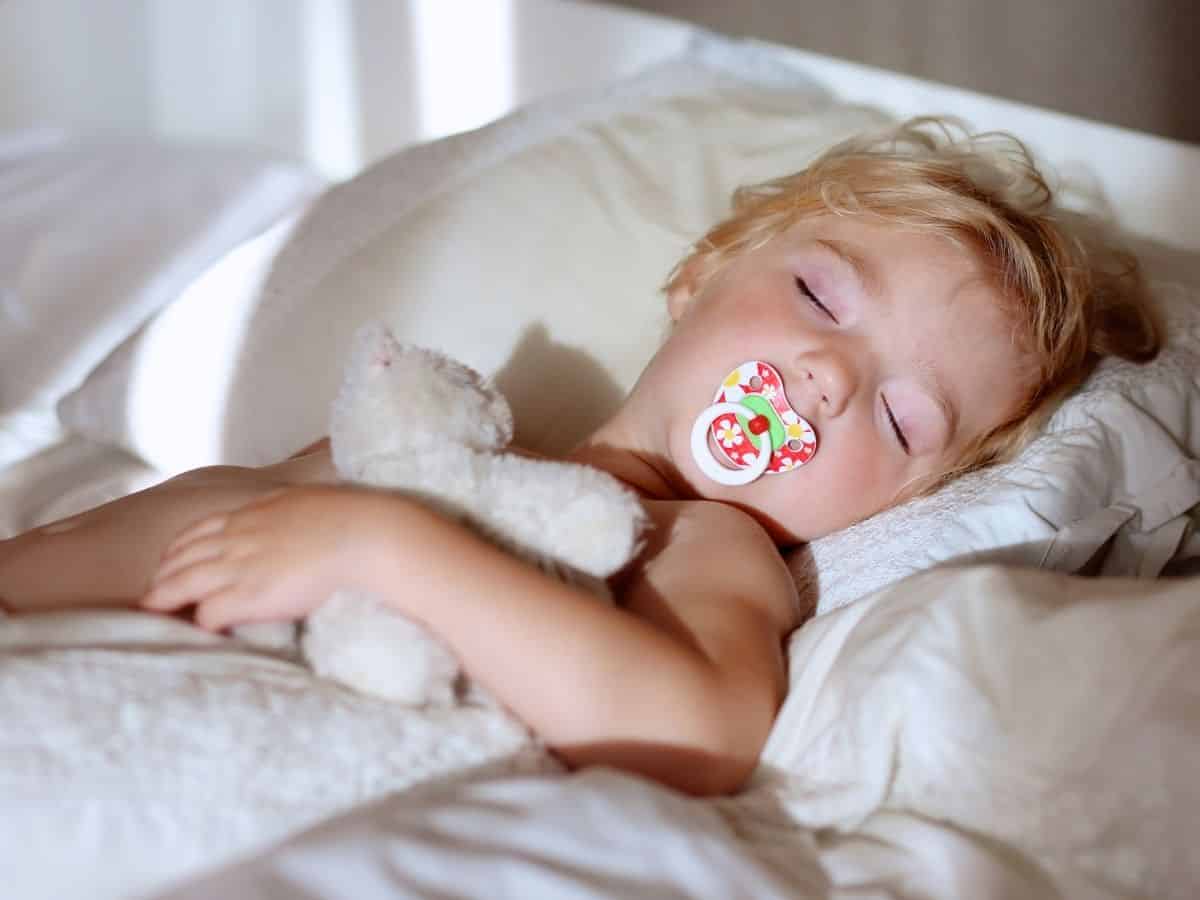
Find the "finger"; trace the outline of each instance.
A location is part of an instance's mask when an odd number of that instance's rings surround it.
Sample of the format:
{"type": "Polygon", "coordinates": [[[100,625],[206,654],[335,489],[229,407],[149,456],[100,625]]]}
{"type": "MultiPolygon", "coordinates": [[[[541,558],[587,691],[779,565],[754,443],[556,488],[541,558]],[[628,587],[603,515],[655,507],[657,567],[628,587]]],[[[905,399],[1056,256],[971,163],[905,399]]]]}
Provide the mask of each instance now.
{"type": "Polygon", "coordinates": [[[167,552],[152,578],[152,584],[156,584],[170,577],[177,572],[199,563],[220,560],[225,557],[230,547],[230,541],[220,534],[196,539],[189,543],[181,544],[175,549],[167,552]]]}
{"type": "Polygon", "coordinates": [[[169,556],[182,547],[193,541],[212,535],[221,533],[227,526],[229,519],[228,514],[218,514],[201,519],[181,531],[167,546],[164,552],[164,558],[169,556]]]}
{"type": "Polygon", "coordinates": [[[218,631],[241,624],[273,620],[269,615],[263,615],[263,610],[254,608],[258,605],[250,602],[253,597],[244,587],[235,586],[216,591],[204,598],[197,606],[194,617],[197,626],[210,631],[218,631]]]}
{"type": "Polygon", "coordinates": [[[199,602],[209,595],[227,587],[235,580],[231,567],[216,563],[198,563],[155,584],[142,600],[142,607],[159,611],[174,611],[190,604],[199,602]]]}

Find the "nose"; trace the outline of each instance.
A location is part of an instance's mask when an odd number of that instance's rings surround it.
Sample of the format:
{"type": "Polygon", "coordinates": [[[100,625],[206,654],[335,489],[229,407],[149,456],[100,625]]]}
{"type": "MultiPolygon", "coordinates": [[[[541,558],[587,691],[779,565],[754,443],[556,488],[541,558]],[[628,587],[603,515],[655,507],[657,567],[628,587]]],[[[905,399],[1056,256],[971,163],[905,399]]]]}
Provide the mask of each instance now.
{"type": "Polygon", "coordinates": [[[820,411],[827,416],[838,416],[848,407],[859,385],[860,376],[851,356],[843,350],[826,349],[818,353],[808,354],[801,361],[801,373],[806,375],[810,390],[819,395],[820,411]]]}

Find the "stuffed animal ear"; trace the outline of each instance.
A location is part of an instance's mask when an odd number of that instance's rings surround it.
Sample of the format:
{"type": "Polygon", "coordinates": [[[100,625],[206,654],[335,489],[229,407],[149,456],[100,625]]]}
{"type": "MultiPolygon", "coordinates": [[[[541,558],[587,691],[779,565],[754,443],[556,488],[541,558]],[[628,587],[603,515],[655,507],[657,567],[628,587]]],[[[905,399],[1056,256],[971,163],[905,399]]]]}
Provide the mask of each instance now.
{"type": "Polygon", "coordinates": [[[362,352],[367,356],[362,365],[362,374],[367,377],[378,377],[385,374],[395,362],[402,350],[400,345],[386,328],[368,326],[364,333],[362,352]]]}
{"type": "Polygon", "coordinates": [[[513,418],[505,397],[474,370],[436,351],[400,344],[384,325],[372,323],[357,332],[341,388],[332,407],[330,433],[334,464],[342,476],[353,479],[362,478],[367,460],[378,455],[432,451],[451,443],[479,449],[497,449],[512,440],[513,418]]]}
{"type": "Polygon", "coordinates": [[[379,377],[385,374],[401,353],[401,346],[387,327],[381,323],[372,322],[365,325],[356,333],[345,372],[347,379],[363,379],[379,377]]]}
{"type": "Polygon", "coordinates": [[[358,478],[366,460],[387,447],[395,430],[396,410],[392,407],[401,400],[393,394],[388,376],[397,358],[399,346],[386,327],[372,322],[356,332],[344,372],[343,381],[331,409],[330,433],[333,461],[339,473],[348,478],[358,478]]]}

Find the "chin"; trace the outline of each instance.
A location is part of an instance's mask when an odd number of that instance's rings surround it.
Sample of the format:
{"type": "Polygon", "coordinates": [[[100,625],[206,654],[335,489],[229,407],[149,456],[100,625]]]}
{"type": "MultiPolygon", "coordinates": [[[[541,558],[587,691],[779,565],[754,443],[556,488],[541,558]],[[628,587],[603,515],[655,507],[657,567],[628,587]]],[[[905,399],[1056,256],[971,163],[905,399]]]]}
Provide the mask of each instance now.
{"type": "Polygon", "coordinates": [[[729,495],[718,498],[723,503],[736,507],[745,513],[763,528],[777,546],[782,549],[804,543],[810,539],[801,531],[786,524],[750,501],[746,495],[737,496],[737,488],[732,488],[729,495]]]}

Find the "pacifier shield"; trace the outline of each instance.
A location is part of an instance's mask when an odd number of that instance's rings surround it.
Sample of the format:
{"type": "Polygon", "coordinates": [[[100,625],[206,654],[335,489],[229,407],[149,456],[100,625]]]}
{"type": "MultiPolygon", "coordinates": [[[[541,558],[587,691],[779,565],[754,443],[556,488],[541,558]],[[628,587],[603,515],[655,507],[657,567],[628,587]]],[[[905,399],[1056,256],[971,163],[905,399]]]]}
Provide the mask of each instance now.
{"type": "Polygon", "coordinates": [[[812,426],[791,407],[785,393],[782,378],[773,365],[760,361],[749,361],[740,365],[726,376],[714,397],[714,403],[734,403],[746,408],[746,415],[728,412],[715,418],[709,429],[716,446],[724,459],[734,468],[747,469],[755,463],[759,455],[762,440],[770,440],[773,453],[764,472],[772,474],[787,472],[810,461],[817,451],[817,436],[812,426]],[[769,426],[763,430],[763,417],[769,426]]]}

